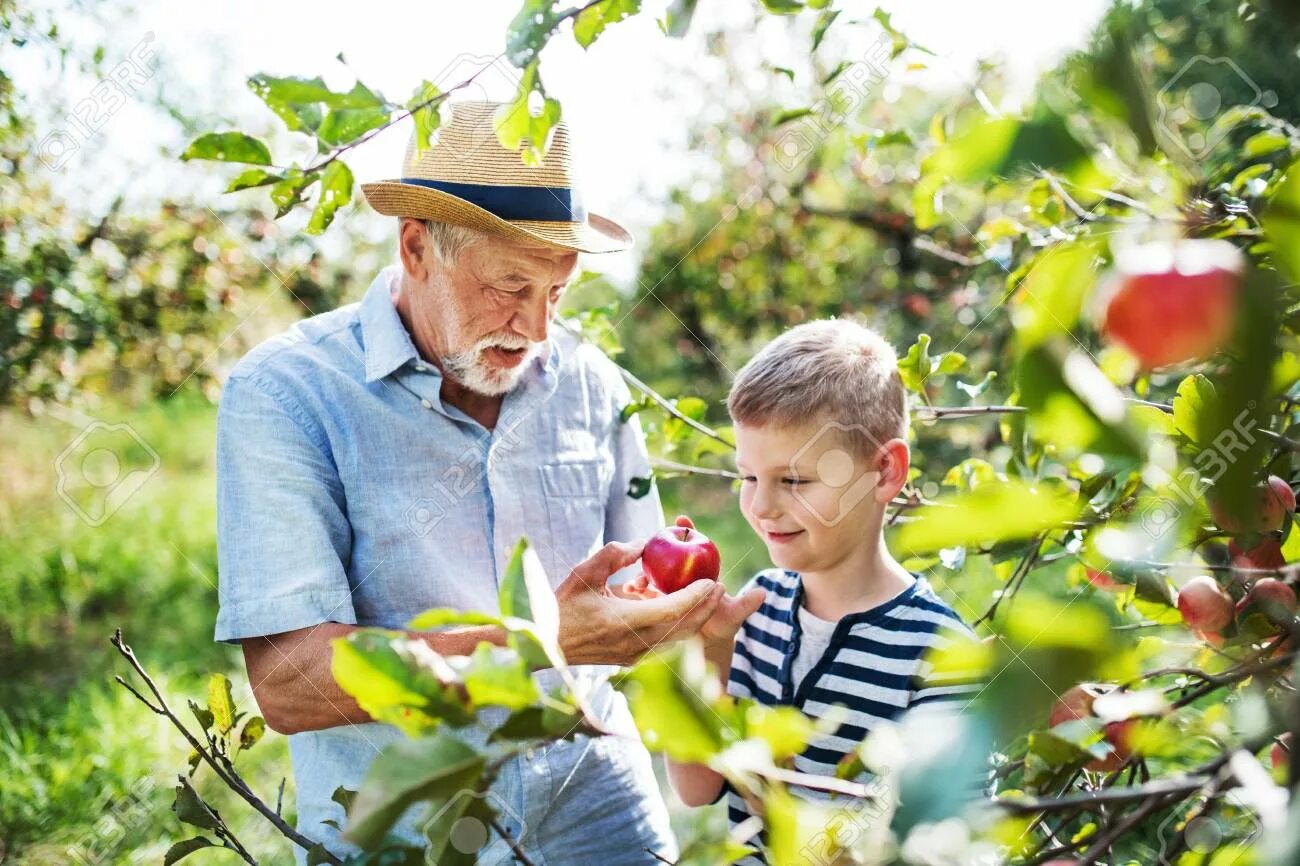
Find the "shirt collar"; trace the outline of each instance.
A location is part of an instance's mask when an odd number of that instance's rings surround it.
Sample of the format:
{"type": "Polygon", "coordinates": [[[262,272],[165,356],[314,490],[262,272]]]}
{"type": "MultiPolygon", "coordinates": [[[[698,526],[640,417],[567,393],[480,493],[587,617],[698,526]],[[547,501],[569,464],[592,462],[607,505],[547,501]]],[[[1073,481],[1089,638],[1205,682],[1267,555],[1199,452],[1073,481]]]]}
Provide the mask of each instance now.
{"type": "Polygon", "coordinates": [[[400,270],[396,265],[382,269],[365,293],[360,306],[360,318],[363,337],[366,381],[373,382],[383,378],[410,361],[419,358],[418,353],[396,310],[393,301],[400,270]]]}

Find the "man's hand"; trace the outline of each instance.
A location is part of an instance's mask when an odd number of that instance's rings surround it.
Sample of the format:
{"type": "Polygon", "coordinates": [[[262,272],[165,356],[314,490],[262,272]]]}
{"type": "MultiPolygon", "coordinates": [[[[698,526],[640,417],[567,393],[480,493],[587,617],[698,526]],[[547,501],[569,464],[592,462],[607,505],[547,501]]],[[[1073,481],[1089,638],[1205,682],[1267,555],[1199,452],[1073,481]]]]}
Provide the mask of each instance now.
{"type": "MultiPolygon", "coordinates": [[[[718,601],[713,613],[700,628],[698,633],[707,650],[716,647],[725,648],[728,658],[735,635],[746,618],[758,610],[765,598],[765,590],[756,588],[738,596],[731,596],[724,593],[718,601]]],[[[622,589],[627,596],[647,600],[652,600],[666,597],[648,579],[643,572],[625,584],[622,589]]],[[[687,516],[677,516],[675,525],[694,528],[693,522],[687,516]]],[[[713,583],[701,580],[686,587],[683,592],[701,583],[713,583]]]]}
{"type": "Polygon", "coordinates": [[[714,614],[726,591],[714,581],[698,581],[676,592],[645,600],[635,600],[621,596],[608,586],[610,576],[636,561],[641,555],[644,545],[613,542],[607,545],[589,559],[575,567],[556,590],[560,616],[559,643],[566,660],[572,664],[632,664],[651,649],[663,643],[695,635],[714,614]]]}

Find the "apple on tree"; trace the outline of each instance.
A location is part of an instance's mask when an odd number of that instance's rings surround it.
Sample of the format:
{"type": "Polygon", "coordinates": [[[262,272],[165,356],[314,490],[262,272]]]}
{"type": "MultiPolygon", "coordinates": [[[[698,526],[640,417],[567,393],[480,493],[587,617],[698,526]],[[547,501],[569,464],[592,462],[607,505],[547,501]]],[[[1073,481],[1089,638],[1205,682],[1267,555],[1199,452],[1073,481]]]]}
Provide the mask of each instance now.
{"type": "Polygon", "coordinates": [[[1212,577],[1201,575],[1191,579],[1178,591],[1177,602],[1178,608],[1188,626],[1202,633],[1216,633],[1233,621],[1235,609],[1232,601],[1212,577]]]}
{"type": "Polygon", "coordinates": [[[1277,538],[1266,537],[1255,546],[1245,551],[1234,541],[1229,541],[1228,548],[1232,563],[1235,567],[1245,569],[1262,569],[1266,570],[1279,569],[1286,565],[1286,561],[1281,549],[1281,542],[1277,538]]]}
{"type": "Polygon", "coordinates": [[[1297,597],[1293,588],[1281,580],[1271,577],[1264,577],[1257,581],[1237,604],[1237,614],[1241,616],[1253,610],[1258,610],[1271,618],[1284,618],[1293,614],[1297,605],[1297,597]]]}
{"type": "Polygon", "coordinates": [[[1229,533],[1266,533],[1275,531],[1283,528],[1289,515],[1295,514],[1296,506],[1295,494],[1288,482],[1276,475],[1270,475],[1256,491],[1257,500],[1252,513],[1245,515],[1231,513],[1221,502],[1210,496],[1210,511],[1217,525],[1229,533]]]}
{"type": "Polygon", "coordinates": [[[1284,769],[1288,767],[1290,762],[1290,753],[1292,738],[1291,732],[1286,732],[1277,738],[1273,744],[1270,753],[1271,765],[1274,770],[1284,769]]]}
{"type": "MultiPolygon", "coordinates": [[[[1054,727],[1072,721],[1094,717],[1093,706],[1096,699],[1112,691],[1114,686],[1102,683],[1082,683],[1070,688],[1058,698],[1049,715],[1049,727],[1054,727]]],[[[1133,720],[1118,721],[1103,725],[1103,733],[1113,749],[1106,757],[1092,760],[1086,766],[1090,771],[1111,772],[1120,768],[1130,755],[1128,737],[1133,720]]]]}
{"type": "Polygon", "coordinates": [[[1219,350],[1233,333],[1243,265],[1242,255],[1234,245],[1224,240],[1185,239],[1174,242],[1151,242],[1116,251],[1114,273],[1109,281],[1102,330],[1106,337],[1124,346],[1148,369],[1205,358],[1219,350]]]}

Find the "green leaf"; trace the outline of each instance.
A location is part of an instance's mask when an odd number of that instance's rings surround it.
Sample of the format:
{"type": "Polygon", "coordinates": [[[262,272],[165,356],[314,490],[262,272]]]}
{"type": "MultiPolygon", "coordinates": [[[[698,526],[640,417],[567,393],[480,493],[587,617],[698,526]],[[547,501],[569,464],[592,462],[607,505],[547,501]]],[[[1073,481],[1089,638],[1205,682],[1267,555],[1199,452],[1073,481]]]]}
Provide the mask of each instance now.
{"type": "Polygon", "coordinates": [[[956,382],[956,387],[967,395],[972,400],[984,394],[994,379],[997,378],[997,372],[992,370],[987,372],[983,379],[977,383],[967,383],[960,380],[956,382]]]}
{"type": "Polygon", "coordinates": [[[503,706],[511,710],[518,710],[533,704],[540,696],[528,666],[518,654],[504,648],[481,642],[472,653],[470,665],[460,672],[470,697],[476,706],[489,705],[503,706]]]}
{"type": "Polygon", "coordinates": [[[1214,385],[1205,375],[1197,373],[1186,377],[1179,384],[1176,395],[1172,402],[1173,410],[1173,424],[1176,430],[1184,435],[1194,445],[1204,448],[1212,445],[1211,439],[1215,431],[1213,421],[1217,414],[1217,397],[1214,385]]]}
{"type": "Polygon", "coordinates": [[[175,789],[176,795],[172,806],[172,810],[180,821],[203,829],[216,830],[219,825],[213,814],[198,796],[194,789],[186,785],[177,785],[175,789]]]}
{"type": "Polygon", "coordinates": [[[316,172],[305,173],[300,169],[295,167],[286,172],[283,180],[273,185],[270,192],[271,201],[277,206],[276,219],[283,217],[304,200],[307,189],[320,179],[320,174],[316,172]]]}
{"type": "Polygon", "coordinates": [[[1044,484],[1034,487],[1015,480],[1000,483],[986,482],[970,491],[941,497],[935,505],[922,507],[914,512],[915,519],[900,527],[896,536],[897,549],[908,554],[936,551],[943,548],[1027,538],[1071,520],[1079,514],[1081,506],[1070,490],[1044,484]]]}
{"type": "Polygon", "coordinates": [[[525,539],[521,538],[515,548],[499,586],[499,603],[503,620],[512,631],[507,642],[533,667],[553,666],[559,668],[565,665],[558,646],[559,612],[555,595],[538,556],[525,539]],[[511,620],[519,621],[515,626],[511,627],[511,620]]]}
{"type": "Polygon", "coordinates": [[[619,679],[618,686],[626,695],[636,724],[647,746],[679,761],[705,763],[719,751],[723,743],[720,727],[723,719],[702,695],[710,691],[718,692],[716,681],[709,680],[704,664],[702,650],[696,645],[686,645],[667,651],[657,651],[649,654],[619,679]]]}
{"type": "Polygon", "coordinates": [[[353,187],[353,175],[349,167],[342,160],[336,160],[328,165],[321,176],[321,187],[319,196],[306,228],[308,234],[319,235],[330,225],[338,208],[345,206],[351,199],[353,187]]]}
{"type": "Polygon", "coordinates": [[[840,10],[829,10],[823,12],[819,15],[816,23],[813,28],[811,35],[811,51],[814,52],[818,49],[830,27],[839,15],[840,10]]]}
{"type": "Polygon", "coordinates": [[[1278,184],[1269,203],[1260,219],[1272,247],[1271,254],[1279,269],[1283,271],[1291,283],[1300,282],[1300,160],[1289,165],[1283,178],[1278,184]]]}
{"type": "Polygon", "coordinates": [[[1097,239],[1088,238],[1075,242],[1056,244],[1038,255],[1029,266],[1028,274],[1018,287],[1014,299],[1015,313],[1011,318],[1017,333],[1017,346],[1023,352],[1041,344],[1056,334],[1070,334],[1077,323],[1084,301],[1096,280],[1096,267],[1099,262],[1100,244],[1097,239]]]}
{"type": "Polygon", "coordinates": [[[757,738],[763,740],[770,749],[774,760],[779,761],[802,753],[816,733],[816,729],[812,721],[797,708],[786,706],[767,706],[757,703],[751,703],[744,709],[745,738],[757,738]]]}
{"type": "Polygon", "coordinates": [[[918,335],[916,342],[911,346],[905,356],[899,360],[898,365],[900,376],[905,387],[910,391],[917,393],[924,393],[924,384],[932,369],[932,362],[928,352],[931,341],[930,334],[923,333],[918,335]]]}
{"type": "Polygon", "coordinates": [[[418,802],[429,802],[434,813],[451,798],[463,795],[464,790],[474,788],[485,768],[485,759],[471,747],[453,736],[441,734],[394,743],[373,761],[350,810],[345,837],[362,848],[371,848],[379,844],[406,809],[418,802]]]}
{"type": "Polygon", "coordinates": [[[216,673],[210,677],[208,687],[208,706],[217,730],[221,734],[227,733],[233,728],[235,711],[230,680],[222,674],[216,673]]]}
{"type": "Polygon", "coordinates": [[[417,152],[422,152],[430,148],[433,134],[439,127],[441,117],[438,103],[427,104],[438,96],[440,91],[437,86],[427,81],[422,81],[407,104],[407,108],[412,111],[412,116],[415,127],[417,152]]]}
{"type": "Polygon", "coordinates": [[[1242,144],[1242,155],[1249,159],[1289,148],[1290,140],[1287,136],[1279,132],[1271,130],[1265,130],[1250,137],[1242,144]]]}
{"type": "Polygon", "coordinates": [[[804,8],[804,4],[799,0],[761,0],[762,4],[769,13],[778,14],[793,14],[799,12],[804,8]]]}
{"type": "Polygon", "coordinates": [[[557,5],[549,0],[525,0],[519,12],[508,27],[506,53],[509,60],[516,67],[522,69],[536,65],[539,55],[561,20],[562,10],[557,10],[557,5]]]}
{"type": "Polygon", "coordinates": [[[501,108],[494,120],[499,143],[508,150],[520,151],[522,162],[533,166],[539,163],[549,143],[550,133],[561,117],[560,103],[546,95],[538,70],[538,64],[535,60],[525,68],[515,100],[501,108]],[[541,98],[541,111],[535,116],[531,113],[529,105],[531,95],[535,90],[541,98]]]}
{"type": "Polygon", "coordinates": [[[471,827],[474,834],[488,840],[495,835],[491,828],[491,823],[498,813],[494,807],[492,798],[483,796],[490,781],[482,778],[475,790],[462,792],[438,809],[422,829],[426,842],[423,863],[435,863],[439,866],[474,866],[478,862],[477,851],[462,849],[470,846],[455,837],[459,833],[464,833],[471,827]]]}
{"type": "Polygon", "coordinates": [[[508,740],[571,740],[578,735],[597,736],[601,733],[588,725],[575,707],[560,708],[557,701],[551,700],[540,706],[530,706],[515,711],[489,736],[489,742],[508,740]]]}
{"type": "Polygon", "coordinates": [[[283,180],[283,176],[260,169],[254,168],[245,170],[235,177],[226,188],[225,192],[233,192],[245,189],[258,187],[274,183],[283,180]]]}
{"type": "Polygon", "coordinates": [[[671,38],[682,38],[688,30],[696,8],[698,0],[673,0],[660,24],[661,30],[671,38]]]}
{"type": "Polygon", "coordinates": [[[194,700],[188,700],[188,706],[203,730],[206,731],[212,727],[214,719],[213,713],[206,708],[199,706],[194,700]]]}
{"type": "Polygon", "coordinates": [[[216,847],[215,843],[204,837],[198,836],[178,842],[169,847],[164,856],[163,866],[169,866],[178,862],[188,855],[203,848],[216,847]]]}
{"type": "Polygon", "coordinates": [[[252,716],[246,721],[241,729],[239,737],[240,750],[251,748],[264,736],[267,727],[262,716],[252,716]]]}
{"type": "Polygon", "coordinates": [[[773,118],[772,125],[776,127],[788,122],[813,114],[813,109],[805,107],[779,111],[773,118]]]}
{"type": "Polygon", "coordinates": [[[314,133],[322,123],[323,109],[375,109],[387,105],[382,97],[359,82],[347,93],[338,93],[330,90],[319,77],[308,79],[292,77],[283,78],[258,74],[249,78],[248,86],[286,125],[290,131],[314,133]]]}
{"type": "Polygon", "coordinates": [[[332,854],[325,847],[322,843],[317,843],[307,851],[307,866],[318,866],[332,862],[332,854]]]}
{"type": "Polygon", "coordinates": [[[325,115],[316,132],[321,152],[327,152],[329,148],[348,144],[360,138],[372,130],[382,127],[389,122],[390,112],[386,106],[365,108],[348,108],[332,109],[325,115]]]}
{"type": "Polygon", "coordinates": [[[357,791],[349,789],[343,786],[338,786],[331,795],[331,800],[343,807],[345,813],[350,812],[353,803],[357,795],[357,791]]]}
{"type": "Polygon", "coordinates": [[[818,862],[840,863],[844,849],[834,828],[845,821],[844,806],[834,809],[796,797],[780,787],[773,786],[767,793],[763,802],[767,837],[768,861],[779,864],[796,864],[809,861],[809,852],[815,851],[818,862]]]}
{"type": "Polygon", "coordinates": [[[419,735],[444,722],[456,726],[468,724],[474,718],[459,679],[444,659],[424,642],[408,638],[401,633],[368,628],[333,641],[332,672],[340,687],[354,698],[360,707],[377,720],[395,725],[411,736],[419,735]]]}
{"type": "Polygon", "coordinates": [[[639,12],[642,0],[605,0],[587,7],[574,19],[573,32],[575,39],[584,49],[589,48],[607,27],[639,12]]]}
{"type": "Polygon", "coordinates": [[[474,625],[472,626],[486,625],[503,626],[502,618],[475,611],[464,611],[446,608],[436,608],[421,613],[411,620],[406,627],[414,631],[426,631],[451,626],[474,625]]]}
{"type": "Polygon", "coordinates": [[[886,35],[890,37],[892,44],[891,59],[895,59],[909,47],[927,54],[933,55],[933,52],[913,42],[892,24],[891,15],[878,7],[872,17],[879,24],[886,35]]]}
{"type": "Polygon", "coordinates": [[[182,160],[202,159],[259,165],[271,165],[271,155],[266,145],[258,139],[240,132],[224,132],[220,133],[207,133],[192,141],[181,155],[182,160]]]}
{"type": "Polygon", "coordinates": [[[635,476],[630,479],[627,494],[630,498],[639,499],[643,498],[650,493],[653,488],[653,477],[647,477],[635,476]]]}

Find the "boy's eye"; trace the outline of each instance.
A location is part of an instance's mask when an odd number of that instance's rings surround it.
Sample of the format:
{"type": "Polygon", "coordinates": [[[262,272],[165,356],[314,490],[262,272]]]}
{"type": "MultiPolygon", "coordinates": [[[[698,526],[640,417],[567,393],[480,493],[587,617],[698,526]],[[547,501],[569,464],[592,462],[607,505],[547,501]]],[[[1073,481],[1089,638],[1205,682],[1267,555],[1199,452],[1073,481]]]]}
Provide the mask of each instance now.
{"type": "Polygon", "coordinates": [[[752,482],[756,481],[755,476],[749,475],[741,475],[741,482],[752,482]]]}
{"type": "Polygon", "coordinates": [[[792,477],[782,478],[783,483],[792,486],[797,486],[803,483],[806,480],[792,477]]]}

